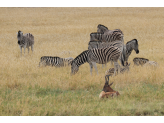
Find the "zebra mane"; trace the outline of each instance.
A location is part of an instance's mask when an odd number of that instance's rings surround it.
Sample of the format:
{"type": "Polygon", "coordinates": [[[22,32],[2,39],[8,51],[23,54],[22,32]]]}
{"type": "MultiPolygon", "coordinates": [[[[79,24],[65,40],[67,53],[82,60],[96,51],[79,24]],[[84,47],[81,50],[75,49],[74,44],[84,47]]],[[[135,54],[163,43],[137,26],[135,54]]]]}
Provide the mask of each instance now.
{"type": "Polygon", "coordinates": [[[120,32],[123,36],[123,32],[119,29],[116,29],[112,31],[114,32],[112,33],[116,32],[120,32]]]}
{"type": "Polygon", "coordinates": [[[132,42],[133,41],[135,41],[138,46],[138,42],[137,39],[132,39],[132,40],[127,42],[126,45],[132,42]]]}
{"type": "Polygon", "coordinates": [[[89,50],[86,50],[84,51],[75,58],[74,60],[78,60],[81,56],[82,58],[84,54],[88,54],[89,50]]]}
{"type": "Polygon", "coordinates": [[[89,35],[96,34],[103,34],[105,33],[97,32],[93,32],[89,35]]]}
{"type": "Polygon", "coordinates": [[[101,24],[100,24],[96,27],[99,28],[105,28],[107,30],[109,29],[105,26],[101,24]]]}
{"type": "Polygon", "coordinates": [[[97,42],[101,42],[103,41],[96,40],[92,40],[88,42],[90,43],[94,42],[92,43],[97,42]]]}

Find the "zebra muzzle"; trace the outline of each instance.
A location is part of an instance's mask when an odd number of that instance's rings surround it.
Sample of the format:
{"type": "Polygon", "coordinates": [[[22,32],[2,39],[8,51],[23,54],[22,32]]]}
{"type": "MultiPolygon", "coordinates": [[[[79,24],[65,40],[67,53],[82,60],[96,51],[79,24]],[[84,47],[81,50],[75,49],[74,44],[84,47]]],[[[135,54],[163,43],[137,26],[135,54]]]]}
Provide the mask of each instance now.
{"type": "Polygon", "coordinates": [[[20,41],[18,41],[18,44],[20,44],[20,41]]]}
{"type": "Polygon", "coordinates": [[[138,55],[139,51],[139,50],[137,50],[136,52],[138,55]]]}

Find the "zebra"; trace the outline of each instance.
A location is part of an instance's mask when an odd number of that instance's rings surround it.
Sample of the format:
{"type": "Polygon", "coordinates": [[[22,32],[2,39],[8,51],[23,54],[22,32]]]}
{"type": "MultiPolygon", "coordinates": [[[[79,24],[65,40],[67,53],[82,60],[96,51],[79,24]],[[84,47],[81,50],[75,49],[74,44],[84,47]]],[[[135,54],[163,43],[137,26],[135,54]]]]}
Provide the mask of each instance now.
{"type": "Polygon", "coordinates": [[[136,54],[140,53],[139,52],[139,50],[138,46],[139,48],[138,41],[137,39],[132,39],[132,40],[127,42],[125,46],[124,44],[125,49],[124,47],[125,51],[124,49],[125,53],[124,52],[125,56],[124,54],[125,58],[124,61],[127,62],[128,62],[128,59],[132,51],[135,50],[136,54]]]}
{"type": "Polygon", "coordinates": [[[133,59],[134,65],[138,65],[137,66],[141,65],[142,66],[149,61],[149,59],[136,57],[136,58],[133,59]]]}
{"type": "Polygon", "coordinates": [[[41,64],[44,66],[51,66],[60,67],[69,66],[73,60],[73,58],[72,57],[66,58],[62,58],[55,56],[42,56],[40,59],[39,66],[40,68],[41,64]]]}
{"type": "Polygon", "coordinates": [[[98,32],[94,32],[90,34],[90,41],[94,40],[101,41],[103,40],[103,34],[105,33],[98,32]]]}
{"type": "MultiPolygon", "coordinates": [[[[132,39],[132,40],[127,42],[125,46],[124,44],[123,51],[122,49],[123,53],[124,61],[127,62],[128,62],[128,59],[132,51],[135,50],[136,54],[140,53],[139,52],[138,46],[139,46],[138,44],[138,40],[136,39],[132,39]]],[[[120,48],[121,51],[121,49],[123,44],[118,41],[111,42],[107,43],[109,42],[105,42],[94,40],[95,41],[90,41],[88,44],[88,49],[98,48],[102,48],[106,47],[113,46],[120,48]]],[[[119,59],[121,62],[121,55],[119,59]]]]}
{"type": "MultiPolygon", "coordinates": [[[[117,41],[109,42],[105,42],[94,40],[92,42],[91,40],[88,44],[88,51],[89,49],[98,48],[103,48],[107,47],[112,46],[118,47],[121,51],[123,50],[122,47],[123,44],[121,42],[117,41]]],[[[121,58],[118,59],[121,61],[121,58]]],[[[103,63],[102,66],[103,68],[103,63]]],[[[123,57],[123,54],[122,55],[123,57]]],[[[120,57],[121,57],[121,56],[120,55],[120,57]]],[[[111,60],[111,62],[112,62],[112,61],[111,60]]],[[[106,67],[106,64],[105,65],[106,67]]]]}
{"type": "MultiPolygon", "coordinates": [[[[125,64],[127,65],[122,68],[120,68],[120,73],[125,73],[123,72],[129,71],[130,62],[129,64],[127,63],[125,64]]],[[[105,73],[105,75],[107,75],[112,76],[114,73],[114,68],[112,68],[108,69],[105,73]]]]}
{"type": "Polygon", "coordinates": [[[106,33],[104,32],[108,33],[110,32],[111,33],[113,31],[117,31],[121,33],[123,36],[123,32],[119,29],[111,30],[107,30],[109,29],[105,26],[101,24],[100,23],[97,27],[97,32],[100,33],[106,33]],[[108,31],[109,32],[107,32],[107,31],[108,31]]]}
{"type": "Polygon", "coordinates": [[[103,33],[99,32],[94,32],[90,34],[90,41],[95,40],[97,40],[105,42],[109,42],[116,41],[116,40],[124,42],[123,38],[123,34],[117,30],[113,31],[114,30],[109,31],[109,30],[103,33]]]}
{"type": "Polygon", "coordinates": [[[27,33],[23,35],[23,32],[19,30],[17,34],[18,43],[20,48],[21,56],[22,54],[22,46],[24,49],[24,55],[25,53],[25,49],[28,48],[28,54],[29,52],[29,48],[31,45],[31,49],[33,53],[34,40],[34,36],[32,34],[28,33],[27,33]]]}
{"type": "MultiPolygon", "coordinates": [[[[101,48],[100,49],[96,48],[92,49],[83,51],[83,52],[74,59],[71,63],[71,74],[74,74],[78,72],[79,68],[79,66],[85,63],[86,62],[88,62],[90,66],[90,72],[92,76],[92,71],[93,65],[94,67],[97,72],[98,75],[98,73],[97,68],[95,64],[95,63],[104,64],[110,61],[114,61],[114,75],[115,75],[117,67],[120,71],[120,67],[118,63],[117,62],[119,57],[121,53],[121,52],[118,47],[110,46],[111,47],[101,48]]],[[[121,64],[122,63],[124,62],[122,58],[122,60],[121,64]]],[[[124,64],[123,65],[124,67],[124,64]]]]}
{"type": "Polygon", "coordinates": [[[92,41],[93,40],[97,40],[105,42],[112,42],[117,40],[123,42],[124,42],[123,37],[123,33],[120,29],[116,29],[114,30],[110,30],[103,32],[105,33],[99,32],[94,32],[90,34],[90,40],[92,41]]]}
{"type": "MultiPolygon", "coordinates": [[[[124,35],[122,31],[119,29],[112,30],[108,30],[108,28],[103,25],[101,25],[99,24],[97,28],[98,28],[97,33],[91,33],[90,36],[90,41],[94,41],[95,40],[109,43],[113,42],[117,42],[117,44],[119,47],[122,53],[123,51],[124,53],[124,42],[123,35],[124,35]]],[[[125,57],[123,54],[120,56],[124,58],[125,57]]],[[[111,62],[112,64],[112,61],[111,62]]]]}
{"type": "Polygon", "coordinates": [[[106,26],[99,24],[97,27],[97,32],[104,33],[104,32],[109,30],[108,29],[106,26]]]}

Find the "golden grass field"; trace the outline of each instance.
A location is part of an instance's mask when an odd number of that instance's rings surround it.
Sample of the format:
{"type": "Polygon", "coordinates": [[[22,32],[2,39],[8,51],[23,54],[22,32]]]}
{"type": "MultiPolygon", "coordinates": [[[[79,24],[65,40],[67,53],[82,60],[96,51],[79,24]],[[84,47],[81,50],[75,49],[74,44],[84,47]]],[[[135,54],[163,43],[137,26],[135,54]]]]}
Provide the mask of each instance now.
{"type": "Polygon", "coordinates": [[[148,115],[157,116],[164,115],[164,63],[164,36],[163,32],[164,26],[164,8],[81,8],[62,8],[0,8],[0,93],[0,115],[11,116],[11,115],[32,116],[40,115],[42,116],[49,115],[56,116],[71,115],[86,116],[90,115],[95,116],[119,116],[123,115],[125,116],[148,115]],[[114,77],[111,77],[109,83],[114,82],[112,86],[113,89],[119,91],[121,95],[119,97],[100,100],[99,95],[105,83],[105,71],[111,67],[112,67],[109,62],[106,67],[102,68],[102,65],[97,65],[98,67],[99,75],[96,74],[95,69],[93,69],[93,75],[91,76],[88,62],[79,67],[79,72],[73,76],[70,75],[71,70],[70,66],[61,68],[49,67],[38,67],[41,56],[57,56],[65,58],[70,57],[74,58],[83,51],[88,49],[88,44],[91,32],[96,32],[98,23],[106,26],[110,29],[121,29],[124,34],[124,43],[135,38],[139,41],[139,47],[140,53],[136,54],[134,50],[128,59],[131,64],[130,69],[128,73],[118,75],[114,77]],[[25,54],[21,57],[16,34],[20,29],[24,33],[33,33],[35,42],[34,47],[34,53],[32,54],[31,49],[29,55],[27,48],[25,54]],[[156,61],[159,65],[159,67],[155,69],[150,67],[139,67],[133,66],[133,57],[142,57],[147,58],[151,61],[156,61]]]}

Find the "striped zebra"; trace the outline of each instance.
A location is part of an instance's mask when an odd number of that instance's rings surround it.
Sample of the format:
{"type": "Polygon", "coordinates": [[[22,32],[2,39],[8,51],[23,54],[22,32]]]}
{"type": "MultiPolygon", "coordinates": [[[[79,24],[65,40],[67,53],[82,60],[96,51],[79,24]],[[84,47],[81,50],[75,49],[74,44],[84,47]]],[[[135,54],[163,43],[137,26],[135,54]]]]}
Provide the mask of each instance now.
{"type": "Polygon", "coordinates": [[[42,65],[43,66],[49,66],[62,67],[70,65],[73,60],[73,58],[71,57],[67,58],[63,58],[51,56],[43,56],[40,58],[39,67],[42,65]]]}
{"type": "MultiPolygon", "coordinates": [[[[129,65],[127,62],[126,66],[125,66],[122,68],[120,68],[120,73],[122,73],[122,74],[127,71],[129,71],[130,62],[129,65]]],[[[112,76],[114,73],[114,68],[112,68],[108,69],[105,73],[105,75],[107,75],[112,76]]]]}
{"type": "MultiPolygon", "coordinates": [[[[122,54],[124,58],[124,61],[127,62],[128,62],[128,59],[132,51],[135,50],[136,54],[140,53],[139,52],[138,45],[138,41],[137,39],[133,39],[133,40],[127,42],[125,46],[124,44],[123,53],[124,54],[122,54]]],[[[98,48],[102,48],[106,47],[113,46],[117,47],[121,50],[123,44],[118,41],[110,42],[95,41],[90,41],[88,44],[88,49],[98,48]]],[[[121,55],[119,59],[121,62],[121,55]]]]}
{"type": "Polygon", "coordinates": [[[98,41],[102,41],[103,39],[103,34],[105,33],[98,32],[94,32],[90,34],[90,41],[97,40],[98,41]]]}
{"type": "Polygon", "coordinates": [[[128,62],[128,59],[132,51],[134,50],[136,53],[137,55],[139,52],[139,47],[138,49],[139,44],[138,46],[138,40],[136,39],[132,39],[132,40],[127,42],[125,46],[124,44],[125,49],[124,47],[125,51],[124,49],[125,53],[123,54],[125,54],[125,58],[124,61],[127,62],[128,62]]]}
{"type": "Polygon", "coordinates": [[[90,34],[90,40],[92,41],[93,40],[97,40],[105,42],[112,42],[117,40],[123,42],[124,42],[123,37],[124,36],[121,30],[120,29],[116,29],[114,30],[110,30],[106,31],[103,33],[99,32],[95,32],[90,34]]]}
{"type": "MultiPolygon", "coordinates": [[[[90,41],[88,44],[88,49],[101,48],[110,47],[108,46],[113,46],[117,47],[122,51],[124,50],[122,49],[121,49],[123,44],[122,43],[118,41],[110,42],[105,42],[94,40],[95,41],[90,41]]],[[[123,60],[125,56],[122,56],[125,54],[121,54],[119,59],[121,63],[121,57],[123,57],[123,60]]],[[[111,60],[111,62],[112,62],[112,61],[111,60]]],[[[106,64],[105,63],[105,65],[106,65],[106,64]]],[[[102,66],[103,68],[103,65],[102,66]]]]}
{"type": "Polygon", "coordinates": [[[133,59],[134,65],[138,65],[137,66],[141,65],[142,66],[149,61],[149,59],[136,57],[136,58],[133,59]]]}
{"type": "MultiPolygon", "coordinates": [[[[92,49],[83,51],[83,52],[74,59],[71,63],[71,74],[74,74],[78,72],[79,68],[79,66],[85,63],[86,62],[88,62],[90,66],[90,72],[92,76],[92,71],[93,65],[94,67],[97,72],[98,75],[98,73],[97,68],[95,64],[96,63],[102,64],[106,64],[107,62],[112,61],[115,63],[114,66],[115,69],[114,74],[115,76],[116,70],[117,69],[121,70],[120,69],[120,67],[118,63],[117,62],[119,57],[121,53],[121,52],[118,47],[109,46],[111,47],[101,48],[100,49],[96,48],[92,49]]],[[[123,59],[121,63],[125,62],[123,61],[123,59]]]]}
{"type": "Polygon", "coordinates": [[[108,29],[106,26],[99,24],[97,27],[97,32],[104,33],[104,32],[109,30],[108,29]]]}
{"type": "Polygon", "coordinates": [[[111,42],[117,40],[124,42],[123,37],[124,36],[123,32],[119,29],[112,30],[108,30],[108,28],[102,25],[98,25],[97,30],[97,32],[93,33],[90,34],[90,40],[95,40],[95,39],[105,42],[111,42]]]}
{"type": "Polygon", "coordinates": [[[22,54],[22,46],[24,49],[24,55],[25,53],[25,49],[28,48],[28,54],[29,52],[29,48],[31,45],[31,49],[33,53],[34,40],[34,36],[32,34],[28,33],[27,33],[23,35],[23,32],[19,30],[17,34],[18,43],[20,48],[21,56],[22,54]]]}

